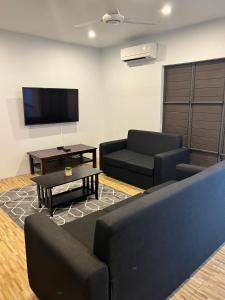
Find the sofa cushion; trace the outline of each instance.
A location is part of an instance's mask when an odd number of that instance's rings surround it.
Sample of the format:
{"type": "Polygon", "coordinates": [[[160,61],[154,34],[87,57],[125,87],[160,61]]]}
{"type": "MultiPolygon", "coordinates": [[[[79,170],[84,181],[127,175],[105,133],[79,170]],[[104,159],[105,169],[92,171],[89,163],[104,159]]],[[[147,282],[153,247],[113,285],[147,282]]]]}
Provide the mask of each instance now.
{"type": "Polygon", "coordinates": [[[115,166],[107,164],[104,165],[104,170],[105,174],[111,177],[129,184],[132,185],[136,186],[142,189],[146,189],[152,187],[153,185],[154,177],[152,176],[147,176],[143,174],[138,173],[131,171],[126,168],[122,168],[115,166]]]}
{"type": "Polygon", "coordinates": [[[137,154],[136,158],[134,158],[126,162],[125,165],[126,168],[131,171],[149,176],[153,176],[154,166],[154,158],[151,156],[141,154],[137,154]]]}
{"type": "Polygon", "coordinates": [[[95,230],[96,222],[98,218],[106,214],[107,213],[112,211],[125,205],[133,202],[142,197],[143,195],[144,194],[140,193],[136,195],[128,198],[113,205],[111,205],[103,209],[92,213],[88,215],[62,225],[62,228],[65,230],[80,242],[86,246],[89,250],[93,251],[93,247],[95,230]]]}
{"type": "Polygon", "coordinates": [[[165,182],[161,184],[155,186],[147,189],[147,190],[144,191],[144,194],[150,194],[163,188],[167,186],[177,182],[176,180],[171,180],[166,182],[165,182]]]}
{"type": "Polygon", "coordinates": [[[154,155],[160,153],[166,152],[180,147],[182,146],[182,137],[178,135],[160,133],[147,131],[137,130],[129,130],[128,134],[127,147],[128,150],[137,152],[148,155],[154,155]]]}
{"type": "Polygon", "coordinates": [[[124,206],[125,205],[129,204],[133,202],[141,199],[143,195],[143,193],[138,193],[140,194],[135,195],[117,203],[109,206],[105,208],[104,209],[105,212],[110,212],[114,210],[124,206]]]}
{"type": "Polygon", "coordinates": [[[95,229],[96,221],[99,217],[103,216],[106,212],[102,210],[98,211],[90,214],[84,217],[82,217],[71,222],[65,223],[67,224],[62,225],[62,228],[83,244],[90,250],[92,251],[93,250],[93,246],[95,229]]]}
{"type": "Polygon", "coordinates": [[[132,151],[126,150],[128,149],[124,149],[111,153],[110,153],[104,156],[104,159],[107,164],[122,168],[124,168],[137,173],[143,174],[148,176],[152,176],[153,175],[154,163],[154,158],[151,156],[145,155],[132,151]]]}
{"type": "Polygon", "coordinates": [[[125,149],[117,151],[104,155],[104,160],[107,164],[119,167],[124,167],[126,166],[126,162],[136,158],[141,154],[132,151],[126,150],[128,149],[125,149]]]}
{"type": "Polygon", "coordinates": [[[188,164],[183,163],[181,164],[176,165],[176,179],[179,180],[179,181],[194,175],[204,170],[207,167],[200,166],[198,165],[188,164]]]}

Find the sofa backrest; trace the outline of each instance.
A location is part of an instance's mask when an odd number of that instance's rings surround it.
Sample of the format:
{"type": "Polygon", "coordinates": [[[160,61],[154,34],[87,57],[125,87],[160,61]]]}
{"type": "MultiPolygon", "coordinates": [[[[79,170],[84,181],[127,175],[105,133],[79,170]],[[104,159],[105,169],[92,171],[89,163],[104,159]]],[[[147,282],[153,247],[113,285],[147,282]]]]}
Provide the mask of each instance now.
{"type": "Polygon", "coordinates": [[[128,132],[127,149],[144,154],[149,155],[154,155],[160,153],[166,152],[172,150],[182,147],[182,137],[179,135],[167,134],[155,132],[139,130],[129,130],[128,132]]]}
{"type": "Polygon", "coordinates": [[[222,162],[200,173],[182,181],[172,184],[164,188],[110,213],[97,220],[95,233],[94,254],[108,265],[110,271],[111,291],[111,300],[122,300],[126,299],[133,300],[160,299],[164,300],[183,282],[225,241],[225,162],[222,162]]]}

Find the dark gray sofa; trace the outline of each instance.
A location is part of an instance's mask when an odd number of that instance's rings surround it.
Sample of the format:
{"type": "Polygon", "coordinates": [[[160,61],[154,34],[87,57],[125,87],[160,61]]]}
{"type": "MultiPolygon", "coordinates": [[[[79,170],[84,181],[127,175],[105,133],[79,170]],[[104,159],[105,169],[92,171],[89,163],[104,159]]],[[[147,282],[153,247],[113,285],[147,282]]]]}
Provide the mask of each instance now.
{"type": "Polygon", "coordinates": [[[157,300],[164,300],[200,266],[225,240],[225,161],[184,180],[159,187],[155,187],[142,194],[137,195],[126,200],[60,227],[55,224],[48,218],[40,213],[27,217],[25,221],[25,235],[28,275],[31,288],[41,300],[71,299],[82,300],[144,300],[148,299],[157,300]]]}
{"type": "Polygon", "coordinates": [[[99,148],[100,166],[101,170],[103,170],[105,174],[109,176],[139,187],[145,189],[150,187],[167,181],[175,178],[175,168],[178,163],[189,163],[189,150],[182,148],[182,137],[178,135],[166,134],[154,132],[138,130],[129,130],[127,139],[118,140],[109,142],[101,143],[99,148]]]}

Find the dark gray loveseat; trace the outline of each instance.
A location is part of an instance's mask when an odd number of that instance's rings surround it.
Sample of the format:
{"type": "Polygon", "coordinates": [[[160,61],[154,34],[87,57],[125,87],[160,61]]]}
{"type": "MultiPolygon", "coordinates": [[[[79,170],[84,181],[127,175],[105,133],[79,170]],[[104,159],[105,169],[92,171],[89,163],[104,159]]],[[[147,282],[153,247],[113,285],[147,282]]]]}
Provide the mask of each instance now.
{"type": "MultiPolygon", "coordinates": [[[[133,197],[60,227],[55,224],[48,218],[41,214],[36,214],[26,218],[25,223],[25,234],[28,274],[31,288],[41,300],[55,300],[59,299],[68,300],[147,300],[164,300],[202,264],[225,240],[225,161],[191,177],[164,187],[155,187],[145,193],[133,197]]],[[[185,168],[181,168],[183,173],[185,168]]]]}
{"type": "Polygon", "coordinates": [[[129,130],[127,139],[113,141],[100,144],[100,169],[103,170],[106,175],[145,189],[150,187],[167,181],[175,178],[175,169],[177,164],[182,163],[189,163],[189,150],[182,148],[182,137],[178,135],[166,134],[154,132],[138,130],[129,130]]]}

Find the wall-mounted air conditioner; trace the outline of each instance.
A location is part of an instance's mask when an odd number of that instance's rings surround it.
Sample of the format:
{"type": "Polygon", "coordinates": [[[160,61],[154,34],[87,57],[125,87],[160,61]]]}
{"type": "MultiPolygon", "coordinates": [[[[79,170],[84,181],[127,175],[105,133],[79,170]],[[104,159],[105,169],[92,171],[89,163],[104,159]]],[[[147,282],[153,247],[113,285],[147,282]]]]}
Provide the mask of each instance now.
{"type": "Polygon", "coordinates": [[[157,43],[146,43],[148,44],[144,44],[132,47],[121,49],[121,60],[125,62],[134,61],[136,60],[151,59],[153,60],[157,58],[157,43]]]}

